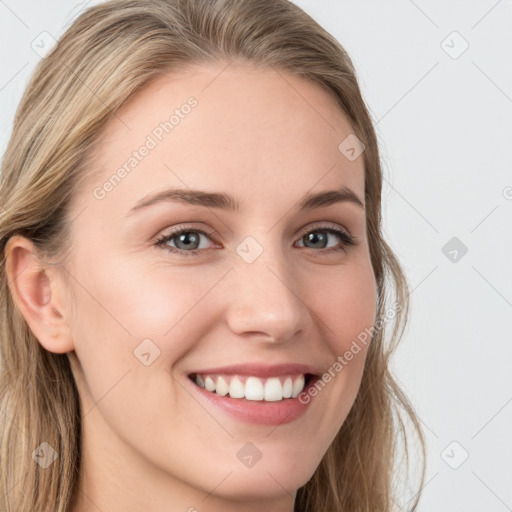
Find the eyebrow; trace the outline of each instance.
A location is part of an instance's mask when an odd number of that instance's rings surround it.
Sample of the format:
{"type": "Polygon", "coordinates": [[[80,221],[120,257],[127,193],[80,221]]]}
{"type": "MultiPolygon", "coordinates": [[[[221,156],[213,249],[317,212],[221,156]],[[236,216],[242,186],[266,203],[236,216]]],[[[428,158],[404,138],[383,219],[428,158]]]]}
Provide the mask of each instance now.
{"type": "MultiPolygon", "coordinates": [[[[241,204],[231,196],[225,193],[204,191],[187,189],[168,189],[145,196],[133,206],[126,216],[131,216],[135,212],[161,202],[177,202],[230,211],[237,213],[241,213],[242,209],[241,204]]],[[[326,191],[307,195],[298,202],[296,209],[301,210],[310,210],[315,208],[324,207],[334,204],[344,202],[348,202],[353,203],[359,206],[364,210],[364,205],[360,198],[350,189],[344,186],[339,189],[326,191]]]]}

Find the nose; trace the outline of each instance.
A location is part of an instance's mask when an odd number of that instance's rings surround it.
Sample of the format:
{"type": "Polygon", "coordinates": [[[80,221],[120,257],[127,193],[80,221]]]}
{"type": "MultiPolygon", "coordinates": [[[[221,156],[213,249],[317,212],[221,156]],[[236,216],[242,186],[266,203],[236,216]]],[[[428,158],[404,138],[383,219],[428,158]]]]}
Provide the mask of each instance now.
{"type": "Polygon", "coordinates": [[[230,275],[227,294],[229,301],[227,313],[227,321],[233,333],[245,337],[260,338],[264,341],[274,343],[282,343],[297,336],[306,326],[311,313],[305,301],[304,293],[297,284],[300,280],[294,272],[293,268],[285,259],[279,248],[272,250],[265,248],[262,254],[254,261],[250,263],[237,255],[235,259],[235,267],[230,275]]]}

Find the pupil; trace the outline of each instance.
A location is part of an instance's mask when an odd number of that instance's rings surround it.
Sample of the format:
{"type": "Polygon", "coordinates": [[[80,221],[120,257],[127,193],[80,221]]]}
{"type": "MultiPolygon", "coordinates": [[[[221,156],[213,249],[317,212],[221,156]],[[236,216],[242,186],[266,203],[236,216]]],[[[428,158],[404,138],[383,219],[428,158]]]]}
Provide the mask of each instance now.
{"type": "Polygon", "coordinates": [[[180,243],[183,242],[185,243],[185,248],[188,247],[190,248],[190,243],[191,242],[187,241],[190,237],[193,239],[192,244],[194,244],[194,242],[197,242],[197,235],[192,234],[189,232],[188,232],[180,235],[179,234],[179,239],[180,243]],[[195,237],[195,241],[194,239],[195,237]]]}
{"type": "MultiPolygon", "coordinates": [[[[311,234],[307,235],[308,241],[312,241],[315,245],[315,240],[319,239],[320,241],[321,242],[323,241],[324,242],[326,241],[326,237],[324,233],[320,234],[320,236],[317,234],[315,233],[322,233],[320,232],[317,232],[313,233],[309,233],[311,234]]],[[[322,244],[322,243],[320,243],[321,247],[325,247],[322,244]]]]}

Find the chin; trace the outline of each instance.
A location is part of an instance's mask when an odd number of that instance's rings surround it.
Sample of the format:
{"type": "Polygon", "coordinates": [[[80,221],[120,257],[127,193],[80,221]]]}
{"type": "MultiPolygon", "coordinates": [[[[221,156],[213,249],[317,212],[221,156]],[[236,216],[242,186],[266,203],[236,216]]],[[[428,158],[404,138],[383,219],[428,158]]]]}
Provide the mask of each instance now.
{"type": "MultiPolygon", "coordinates": [[[[317,465],[294,458],[286,458],[278,459],[274,457],[263,464],[263,458],[252,467],[245,467],[242,463],[231,468],[232,473],[224,472],[228,476],[223,483],[217,490],[219,494],[232,500],[246,501],[250,500],[275,499],[279,497],[294,495],[297,490],[308,482],[313,475],[317,465]]],[[[215,473],[215,478],[219,480],[219,474],[215,473]]]]}

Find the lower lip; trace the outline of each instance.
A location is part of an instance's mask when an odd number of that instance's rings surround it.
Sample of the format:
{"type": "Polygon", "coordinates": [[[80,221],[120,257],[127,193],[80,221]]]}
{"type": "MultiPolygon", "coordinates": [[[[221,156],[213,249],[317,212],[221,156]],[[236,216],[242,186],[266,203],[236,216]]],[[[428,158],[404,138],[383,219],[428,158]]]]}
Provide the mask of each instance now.
{"type": "MultiPolygon", "coordinates": [[[[242,398],[231,398],[229,395],[221,396],[200,387],[187,377],[187,379],[198,393],[209,402],[220,408],[227,413],[240,421],[251,424],[274,426],[290,423],[298,418],[305,413],[311,401],[311,396],[308,402],[304,404],[300,402],[298,397],[285,399],[278,401],[253,401],[242,398]]],[[[308,388],[312,386],[313,380],[311,380],[302,393],[307,392],[308,388]]]]}

